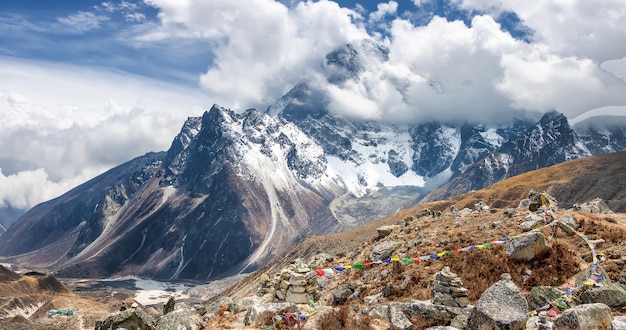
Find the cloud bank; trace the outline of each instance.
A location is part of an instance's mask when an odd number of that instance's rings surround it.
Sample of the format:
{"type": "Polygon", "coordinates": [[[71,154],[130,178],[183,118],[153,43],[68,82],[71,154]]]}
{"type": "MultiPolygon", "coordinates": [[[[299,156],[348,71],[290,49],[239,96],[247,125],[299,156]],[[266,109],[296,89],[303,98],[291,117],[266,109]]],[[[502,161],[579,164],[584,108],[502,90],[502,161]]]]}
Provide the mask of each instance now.
{"type": "Polygon", "coordinates": [[[113,167],[150,151],[166,150],[187,117],[201,114],[208,101],[199,91],[161,83],[130,75],[75,66],[14,60],[0,57],[0,75],[10,81],[12,90],[0,89],[0,188],[0,207],[10,205],[15,208],[28,208],[40,202],[57,196],[75,186],[113,167]],[[27,96],[14,90],[28,91],[27,96]]]}
{"type": "MultiPolygon", "coordinates": [[[[453,118],[482,120],[506,115],[513,110],[547,111],[558,110],[571,117],[605,104],[625,104],[624,83],[599,67],[604,61],[623,57],[626,52],[626,44],[618,41],[626,39],[626,28],[622,23],[626,18],[621,2],[606,0],[591,4],[581,0],[555,4],[538,1],[505,4],[500,1],[451,1],[461,10],[476,13],[467,24],[459,20],[452,21],[436,16],[426,25],[416,25],[398,13],[398,4],[394,1],[378,4],[377,10],[366,18],[356,11],[344,8],[331,1],[300,2],[290,8],[276,1],[249,0],[233,2],[228,0],[184,2],[169,0],[150,0],[151,5],[160,8],[161,35],[180,36],[187,34],[202,35],[213,50],[215,57],[213,64],[201,77],[201,86],[211,96],[231,101],[227,105],[235,108],[264,107],[285,93],[288,88],[303,80],[315,81],[331,95],[333,109],[339,113],[397,121],[453,118]],[[353,43],[365,38],[372,38],[390,48],[389,62],[372,64],[356,81],[343,86],[331,86],[315,76],[320,75],[325,53],[347,43],[353,43]],[[529,31],[533,32],[529,42],[512,37],[494,18],[506,12],[514,12],[529,31]],[[387,34],[368,33],[368,22],[377,24],[387,17],[387,34]]],[[[427,5],[430,1],[414,1],[415,6],[427,5]]]]}

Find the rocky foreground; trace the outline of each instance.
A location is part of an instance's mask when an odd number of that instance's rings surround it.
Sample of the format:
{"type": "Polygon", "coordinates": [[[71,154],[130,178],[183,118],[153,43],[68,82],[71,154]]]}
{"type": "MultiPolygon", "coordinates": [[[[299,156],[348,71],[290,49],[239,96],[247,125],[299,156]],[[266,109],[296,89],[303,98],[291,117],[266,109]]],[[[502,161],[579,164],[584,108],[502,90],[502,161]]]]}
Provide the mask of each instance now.
{"type": "Polygon", "coordinates": [[[139,305],[127,296],[86,299],[68,291],[49,276],[41,274],[19,275],[3,269],[4,296],[8,287],[16,288],[28,283],[47,283],[56,296],[47,307],[37,303],[28,308],[6,308],[11,302],[4,300],[3,311],[14,311],[0,316],[0,329],[373,329],[626,329],[626,245],[626,215],[611,212],[601,199],[575,205],[569,210],[560,209],[552,195],[533,192],[515,208],[494,209],[486,201],[477,201],[472,207],[448,206],[438,210],[436,204],[415,214],[404,214],[393,223],[378,227],[367,236],[360,235],[357,248],[342,248],[341,242],[328,251],[313,248],[287,254],[285,258],[248,277],[218,296],[201,285],[189,291],[190,299],[151,306],[139,305]],[[62,297],[66,303],[81,307],[69,316],[60,304],[62,297]]]}

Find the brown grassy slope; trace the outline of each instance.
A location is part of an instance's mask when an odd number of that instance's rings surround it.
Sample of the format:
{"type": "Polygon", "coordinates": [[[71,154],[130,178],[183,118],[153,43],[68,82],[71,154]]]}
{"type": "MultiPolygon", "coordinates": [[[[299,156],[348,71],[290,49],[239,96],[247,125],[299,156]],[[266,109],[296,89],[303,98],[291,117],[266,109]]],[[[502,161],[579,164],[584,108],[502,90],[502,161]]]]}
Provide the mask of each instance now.
{"type": "MultiPolygon", "coordinates": [[[[546,168],[528,172],[500,182],[479,191],[449,198],[462,207],[467,206],[477,199],[487,201],[491,196],[494,200],[490,202],[493,207],[500,207],[511,206],[525,196],[531,188],[540,191],[545,191],[556,197],[563,208],[570,208],[573,204],[599,197],[606,201],[609,206],[613,211],[626,213],[626,152],[620,152],[589,157],[562,163],[546,168]]],[[[429,196],[432,200],[437,200],[438,190],[434,190],[429,196]]]]}
{"type": "MultiPolygon", "coordinates": [[[[316,236],[308,237],[278,259],[217,297],[230,296],[234,298],[241,297],[256,289],[258,276],[263,273],[275,273],[297,258],[307,259],[316,254],[323,252],[339,257],[334,263],[366,262],[365,257],[375,242],[376,228],[383,225],[396,224],[403,220],[420,216],[424,208],[446,211],[454,204],[459,209],[470,207],[482,200],[493,208],[516,207],[531,189],[548,192],[558,200],[563,208],[598,197],[605,199],[611,208],[623,210],[626,203],[626,152],[585,158],[526,173],[503,181],[478,191],[456,196],[447,200],[420,204],[399,211],[389,216],[344,232],[322,237],[316,236]],[[347,260],[354,255],[355,260],[347,260]]],[[[518,223],[523,220],[523,214],[510,221],[499,212],[474,217],[464,226],[453,225],[454,216],[418,220],[414,228],[410,225],[407,231],[414,231],[413,236],[395,237],[399,240],[420,239],[427,243],[419,250],[409,250],[405,252],[409,257],[427,253],[437,252],[444,246],[436,246],[447,239],[451,248],[462,247],[464,243],[477,244],[501,238],[520,231],[518,223]],[[477,226],[485,226],[487,230],[477,231],[477,226]],[[418,233],[428,233],[423,237],[418,237],[418,233]],[[501,224],[491,229],[494,222],[501,224]]],[[[485,279],[478,284],[466,270],[463,276],[477,287],[473,294],[474,299],[487,286],[495,281],[501,272],[507,270],[515,273],[519,281],[520,272],[528,268],[523,265],[503,266],[503,250],[495,256],[487,253],[453,255],[445,261],[476,270],[473,276],[485,279]]],[[[554,250],[551,263],[565,276],[585,265],[581,262],[586,250],[582,243],[573,238],[564,237],[554,250]],[[578,251],[568,263],[556,262],[564,259],[560,254],[571,255],[568,251],[578,251]],[[558,267],[568,267],[569,271],[565,272],[558,267]]],[[[623,240],[623,225],[626,221],[623,216],[616,215],[615,219],[579,213],[578,218],[584,223],[599,223],[602,228],[597,236],[601,238],[605,232],[623,240]]],[[[416,272],[413,276],[416,281],[415,288],[423,285],[423,281],[431,281],[432,275],[441,265],[412,266],[416,272]]],[[[410,296],[423,297],[428,294],[424,289],[415,292],[407,291],[410,296]]],[[[620,255],[613,245],[606,245],[605,249],[613,249],[612,253],[620,255]]],[[[537,278],[546,270],[535,271],[537,278]]],[[[555,282],[562,281],[564,277],[559,276],[555,282]]],[[[542,265],[535,265],[536,270],[540,269],[542,265]]],[[[460,273],[465,269],[453,269],[460,273]]],[[[583,226],[582,231],[588,230],[583,226]]]]}

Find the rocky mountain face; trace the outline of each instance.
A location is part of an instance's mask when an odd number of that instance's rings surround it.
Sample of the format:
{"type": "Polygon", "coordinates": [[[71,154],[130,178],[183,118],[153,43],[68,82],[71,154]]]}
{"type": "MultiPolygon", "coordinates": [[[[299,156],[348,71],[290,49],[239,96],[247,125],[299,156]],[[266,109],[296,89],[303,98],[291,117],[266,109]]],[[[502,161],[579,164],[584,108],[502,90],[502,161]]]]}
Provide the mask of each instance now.
{"type": "MultiPolygon", "coordinates": [[[[592,153],[584,142],[570,126],[567,119],[563,114],[556,112],[551,112],[544,115],[537,124],[528,129],[518,138],[507,141],[498,148],[473,163],[463,172],[458,174],[448,183],[430,193],[423,201],[430,201],[444,199],[454,195],[480,189],[499,181],[519,174],[571,160],[592,155],[592,153]]],[[[587,143],[598,140],[588,138],[587,143]]]]}
{"type": "Polygon", "coordinates": [[[573,127],[581,140],[592,154],[598,154],[618,152],[626,149],[626,116],[619,117],[617,116],[597,116],[574,124],[573,127]]]}
{"type": "MultiPolygon", "coordinates": [[[[580,134],[572,129],[563,115],[555,112],[546,114],[538,121],[531,115],[521,115],[511,123],[492,127],[482,123],[456,123],[430,122],[402,125],[340,117],[329,112],[327,93],[303,81],[264,111],[251,109],[238,113],[215,105],[200,117],[188,118],[167,152],[150,153],[121,165],[55,199],[36,206],[20,218],[0,239],[0,253],[5,261],[54,270],[65,277],[101,277],[130,274],[159,279],[185,279],[206,280],[255,269],[281,254],[294,243],[310,235],[322,235],[357,226],[417,203],[436,187],[451,182],[430,195],[431,200],[480,188],[516,174],[603,151],[623,149],[624,130],[605,131],[598,125],[580,134]]],[[[328,72],[327,81],[339,85],[358,77],[370,60],[385,61],[389,53],[383,47],[371,42],[347,45],[328,55],[323,66],[328,72]]]]}

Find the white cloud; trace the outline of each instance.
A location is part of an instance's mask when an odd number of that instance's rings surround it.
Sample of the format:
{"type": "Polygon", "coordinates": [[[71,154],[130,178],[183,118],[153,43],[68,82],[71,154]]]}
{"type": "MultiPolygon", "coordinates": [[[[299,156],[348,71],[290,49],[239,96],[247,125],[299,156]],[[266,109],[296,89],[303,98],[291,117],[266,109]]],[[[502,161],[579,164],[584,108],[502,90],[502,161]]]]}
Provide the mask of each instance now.
{"type": "Polygon", "coordinates": [[[0,179],[10,185],[12,191],[0,196],[0,204],[9,203],[15,207],[31,206],[53,196],[58,196],[69,188],[105,170],[148,152],[166,150],[187,116],[198,116],[212,104],[199,91],[153,81],[135,76],[74,66],[13,60],[0,57],[0,73],[4,78],[0,84],[0,156],[0,168],[4,168],[0,179]],[[21,170],[15,169],[10,173],[5,170],[12,164],[29,164],[21,170]]]}
{"type": "Polygon", "coordinates": [[[208,39],[207,46],[214,45],[215,58],[211,67],[201,76],[200,84],[212,97],[232,100],[225,105],[235,108],[262,107],[279,97],[311,72],[318,71],[324,55],[339,45],[366,37],[366,33],[362,27],[353,24],[351,17],[360,17],[357,13],[339,6],[332,1],[302,2],[291,10],[278,2],[265,0],[231,1],[227,0],[188,2],[166,0],[150,0],[151,4],[159,7],[163,29],[159,32],[161,37],[175,35],[183,33],[203,36],[208,39]],[[181,32],[180,25],[186,26],[188,30],[181,32]]]}
{"type": "Polygon", "coordinates": [[[144,14],[143,13],[135,12],[134,13],[130,13],[125,15],[125,20],[129,22],[142,22],[146,20],[146,18],[144,14]]]}
{"type": "Polygon", "coordinates": [[[395,1],[390,1],[387,3],[379,3],[377,6],[377,11],[371,13],[369,17],[370,22],[378,22],[385,18],[385,16],[390,15],[392,15],[396,13],[398,8],[398,3],[395,1]]]}
{"type": "Polygon", "coordinates": [[[5,176],[0,167],[0,186],[4,187],[0,191],[0,207],[10,206],[19,209],[27,209],[43,201],[49,200],[54,198],[76,186],[81,184],[106,170],[106,168],[89,168],[85,169],[79,174],[75,176],[56,181],[50,179],[44,168],[33,170],[21,171],[15,174],[5,176]]]}
{"type": "Polygon", "coordinates": [[[92,12],[81,12],[83,11],[72,14],[66,17],[61,17],[57,18],[57,21],[72,31],[76,32],[81,33],[100,28],[101,24],[109,20],[109,17],[101,15],[98,15],[92,12]]]}
{"type": "MultiPolygon", "coordinates": [[[[460,0],[455,2],[466,8],[499,15],[505,11],[514,11],[526,26],[535,32],[530,43],[515,39],[488,15],[476,16],[468,27],[461,22],[435,17],[427,26],[414,26],[407,20],[395,19],[390,26],[388,38],[379,40],[390,47],[390,62],[373,65],[358,80],[341,88],[326,85],[322,79],[313,78],[318,75],[327,52],[346,43],[369,37],[364,31],[360,14],[340,7],[332,1],[302,2],[290,9],[277,2],[268,0],[183,2],[170,0],[150,0],[150,4],[159,8],[161,22],[160,37],[176,35],[201,36],[207,40],[207,47],[213,46],[215,57],[213,63],[201,77],[201,85],[211,96],[232,100],[225,105],[235,108],[265,107],[297,83],[306,79],[313,80],[330,93],[332,109],[338,113],[393,120],[454,119],[486,120],[496,118],[506,118],[511,109],[520,109],[545,111],[556,109],[571,117],[607,102],[618,104],[626,99],[617,91],[625,85],[617,83],[599,68],[599,63],[626,52],[626,44],[616,41],[626,38],[626,31],[622,24],[624,11],[616,0],[602,0],[599,6],[587,4],[581,0],[552,3],[541,1],[505,4],[499,1],[460,0]]],[[[378,4],[378,10],[369,16],[372,23],[377,24],[384,16],[397,12],[397,2],[378,4]]],[[[414,1],[419,6],[423,1],[414,1]]]]}
{"type": "Polygon", "coordinates": [[[529,26],[534,32],[532,42],[546,45],[552,53],[562,56],[573,56],[593,58],[598,62],[623,56],[626,52],[626,45],[623,41],[626,30],[624,23],[626,19],[626,12],[623,0],[608,0],[588,1],[584,0],[550,1],[533,0],[525,1],[475,0],[459,0],[460,4],[465,8],[482,10],[497,13],[504,10],[515,12],[525,25],[529,26]]]}

